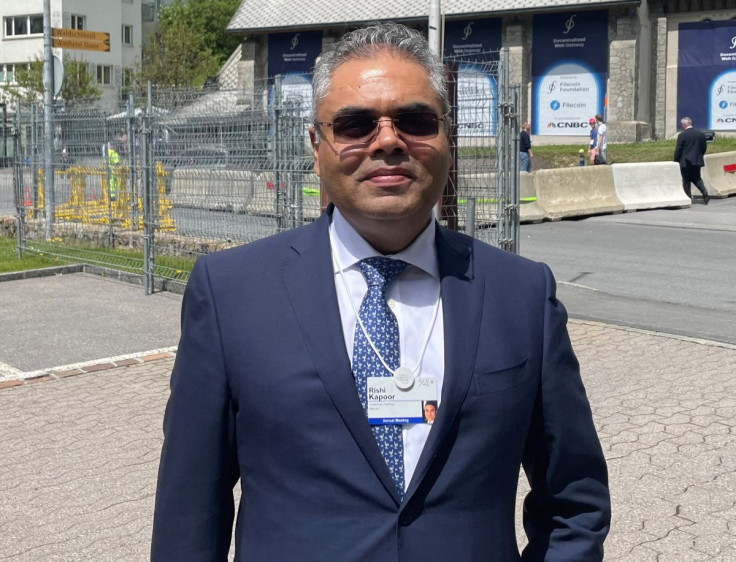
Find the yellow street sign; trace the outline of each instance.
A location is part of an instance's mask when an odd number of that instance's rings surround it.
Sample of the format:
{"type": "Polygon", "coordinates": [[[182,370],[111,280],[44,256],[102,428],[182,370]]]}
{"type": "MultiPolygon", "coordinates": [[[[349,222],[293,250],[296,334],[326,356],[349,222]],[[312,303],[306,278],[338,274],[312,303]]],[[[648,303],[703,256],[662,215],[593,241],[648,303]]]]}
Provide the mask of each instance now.
{"type": "Polygon", "coordinates": [[[61,48],[83,50],[107,52],[111,51],[109,43],[97,41],[93,41],[82,39],[72,39],[52,37],[52,46],[55,48],[61,48]]]}
{"type": "Polygon", "coordinates": [[[110,37],[109,33],[96,31],[61,28],[52,28],[52,38],[57,39],[61,38],[66,39],[82,40],[102,42],[107,42],[109,45],[110,37]]]}

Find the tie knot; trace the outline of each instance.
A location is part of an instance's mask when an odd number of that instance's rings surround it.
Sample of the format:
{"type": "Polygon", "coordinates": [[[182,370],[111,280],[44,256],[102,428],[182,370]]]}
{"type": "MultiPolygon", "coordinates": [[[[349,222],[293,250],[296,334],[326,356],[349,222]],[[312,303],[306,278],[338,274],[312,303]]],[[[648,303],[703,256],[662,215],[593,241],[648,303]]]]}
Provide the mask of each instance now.
{"type": "Polygon", "coordinates": [[[383,257],[372,257],[361,260],[358,264],[361,271],[369,287],[379,287],[383,289],[405,269],[409,265],[405,261],[383,257]]]}

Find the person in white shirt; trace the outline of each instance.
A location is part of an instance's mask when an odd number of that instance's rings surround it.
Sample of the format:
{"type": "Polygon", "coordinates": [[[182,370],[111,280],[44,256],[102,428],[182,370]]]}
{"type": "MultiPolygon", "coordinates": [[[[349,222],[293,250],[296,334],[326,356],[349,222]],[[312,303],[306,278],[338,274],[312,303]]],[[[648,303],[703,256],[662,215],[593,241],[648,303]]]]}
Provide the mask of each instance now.
{"type": "Polygon", "coordinates": [[[227,559],[235,513],[232,489],[240,479],[241,493],[235,530],[235,559],[245,561],[333,560],[343,562],[391,562],[422,560],[601,560],[611,517],[606,466],[566,327],[566,312],[557,299],[550,269],[440,226],[432,212],[445,187],[451,162],[449,109],[444,66],[419,33],[394,23],[380,23],[350,32],[321,56],[314,71],[313,123],[309,130],[317,173],[331,204],[314,224],[199,259],[191,274],[182,305],[182,330],[166,413],[153,528],[152,562],[213,562],[227,559]],[[530,484],[523,516],[528,545],[518,552],[514,516],[519,473],[523,466],[530,484]],[[437,403],[433,423],[422,414],[427,401],[437,403]]]}
{"type": "Polygon", "coordinates": [[[596,113],[595,118],[597,125],[597,144],[596,142],[600,164],[605,164],[608,162],[607,157],[607,126],[604,121],[602,115],[596,113]]]}

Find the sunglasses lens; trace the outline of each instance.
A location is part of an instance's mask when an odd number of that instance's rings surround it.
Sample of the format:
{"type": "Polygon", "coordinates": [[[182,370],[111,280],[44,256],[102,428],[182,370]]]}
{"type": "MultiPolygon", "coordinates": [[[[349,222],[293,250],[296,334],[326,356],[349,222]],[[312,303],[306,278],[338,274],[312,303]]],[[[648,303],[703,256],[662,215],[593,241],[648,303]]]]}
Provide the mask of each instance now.
{"type": "Polygon", "coordinates": [[[433,138],[438,134],[439,126],[439,119],[433,112],[408,112],[397,114],[394,120],[395,127],[401,131],[405,137],[418,140],[423,139],[425,140],[433,138]]]}
{"type": "Polygon", "coordinates": [[[364,142],[370,139],[376,127],[375,120],[369,115],[347,115],[335,118],[332,125],[334,137],[336,142],[347,143],[357,143],[364,142]]]}

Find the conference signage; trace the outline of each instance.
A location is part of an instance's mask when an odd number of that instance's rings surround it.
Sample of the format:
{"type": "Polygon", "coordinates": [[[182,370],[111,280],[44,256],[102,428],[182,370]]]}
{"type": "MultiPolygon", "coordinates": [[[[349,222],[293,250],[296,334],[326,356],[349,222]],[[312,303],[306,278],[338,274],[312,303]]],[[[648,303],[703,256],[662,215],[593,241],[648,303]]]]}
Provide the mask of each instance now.
{"type": "Polygon", "coordinates": [[[457,86],[458,96],[457,129],[459,136],[484,136],[495,135],[498,87],[495,75],[501,46],[502,28],[502,20],[498,18],[488,19],[451,21],[446,22],[444,36],[444,56],[446,60],[458,62],[457,86]]]}
{"type": "Polygon", "coordinates": [[[537,135],[562,136],[589,134],[589,119],[596,114],[603,114],[606,89],[608,61],[608,12],[603,10],[537,15],[533,16],[532,81],[532,133],[537,135]]]}
{"type": "MultiPolygon", "coordinates": [[[[322,49],[322,31],[314,32],[276,33],[269,34],[268,41],[268,71],[269,79],[281,74],[281,90],[280,94],[282,107],[292,107],[297,114],[306,117],[310,114],[312,91],[311,74],[317,57],[322,49]]],[[[269,88],[269,97],[271,102],[273,93],[269,88]]]]}
{"type": "Polygon", "coordinates": [[[677,93],[677,127],[681,117],[688,116],[692,119],[696,128],[704,128],[714,130],[736,130],[736,21],[709,21],[693,23],[683,23],[679,25],[677,93]]]}

